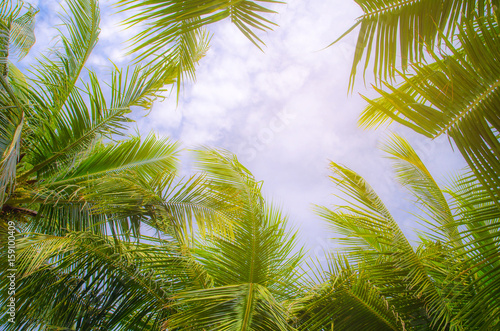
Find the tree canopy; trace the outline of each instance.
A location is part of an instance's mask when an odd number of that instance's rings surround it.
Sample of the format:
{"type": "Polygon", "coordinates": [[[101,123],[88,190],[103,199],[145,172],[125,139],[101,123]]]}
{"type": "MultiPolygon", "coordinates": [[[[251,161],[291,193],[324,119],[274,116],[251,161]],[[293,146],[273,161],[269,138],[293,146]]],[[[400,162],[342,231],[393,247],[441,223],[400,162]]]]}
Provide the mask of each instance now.
{"type": "Polygon", "coordinates": [[[196,173],[186,177],[180,176],[180,143],[153,133],[144,135],[128,133],[132,111],[149,110],[166,89],[177,88],[177,97],[184,79],[194,79],[196,67],[207,51],[211,36],[203,27],[228,18],[257,48],[264,44],[256,32],[270,30],[275,24],[266,17],[280,1],[118,0],[120,10],[136,10],[124,23],[128,26],[140,25],[142,29],[131,41],[135,62],[124,68],[115,67],[106,79],[85,65],[97,43],[100,31],[100,10],[98,0],[67,0],[58,37],[61,47],[49,50],[27,73],[18,69],[9,59],[26,56],[34,42],[36,9],[22,1],[12,0],[0,4],[0,298],[3,303],[15,301],[15,323],[6,303],[0,309],[0,322],[4,330],[437,330],[494,330],[499,328],[500,290],[500,203],[499,114],[496,104],[499,70],[498,1],[419,0],[401,1],[355,0],[365,12],[347,33],[360,26],[351,79],[365,56],[364,70],[373,64],[380,99],[367,99],[368,105],[360,118],[360,126],[371,127],[394,121],[431,139],[447,134],[470,165],[446,187],[439,185],[407,140],[394,134],[381,149],[393,163],[396,180],[410,193],[423,229],[416,244],[411,244],[388,207],[361,175],[337,162],[330,162],[331,179],[346,202],[339,207],[314,206],[315,213],[329,225],[332,235],[343,248],[327,252],[327,265],[308,261],[282,210],[264,198],[262,185],[232,152],[205,147],[191,151],[196,161],[196,173]],[[15,273],[15,294],[10,290],[12,269],[15,273]]]}

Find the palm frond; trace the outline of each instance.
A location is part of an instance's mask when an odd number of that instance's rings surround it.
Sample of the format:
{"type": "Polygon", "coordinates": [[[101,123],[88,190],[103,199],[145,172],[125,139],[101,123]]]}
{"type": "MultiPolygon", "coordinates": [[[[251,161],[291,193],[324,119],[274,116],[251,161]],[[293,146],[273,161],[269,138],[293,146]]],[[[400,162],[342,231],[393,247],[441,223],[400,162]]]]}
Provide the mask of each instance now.
{"type": "Polygon", "coordinates": [[[250,41],[260,48],[263,43],[254,30],[268,31],[275,24],[261,15],[277,13],[276,12],[259,3],[274,4],[283,2],[275,0],[258,0],[254,1],[246,0],[231,1],[227,0],[212,0],[208,1],[192,0],[173,1],[175,0],[159,1],[120,0],[118,4],[124,10],[132,10],[138,12],[124,22],[127,26],[142,25],[146,27],[132,39],[131,53],[137,54],[136,61],[147,60],[155,71],[172,64],[176,66],[177,96],[179,96],[181,86],[186,78],[194,80],[195,76],[195,65],[205,54],[208,49],[210,38],[204,26],[229,18],[250,41]]]}
{"type": "Polygon", "coordinates": [[[117,219],[124,219],[132,217],[140,217],[142,222],[161,232],[168,232],[173,231],[177,240],[190,248],[195,231],[203,235],[215,232],[223,234],[231,233],[232,223],[232,206],[213,197],[209,190],[209,184],[203,176],[196,175],[186,180],[177,178],[176,173],[166,167],[162,172],[150,173],[145,174],[134,170],[119,173],[101,178],[84,191],[84,200],[93,203],[92,213],[98,215],[105,214],[117,219]]]}
{"type": "Polygon", "coordinates": [[[19,315],[18,325],[37,325],[44,330],[52,327],[88,329],[98,326],[110,330],[123,330],[158,329],[168,311],[160,309],[167,305],[170,294],[170,286],[168,277],[162,278],[150,269],[143,269],[140,263],[141,259],[146,260],[160,258],[165,262],[176,266],[178,258],[166,247],[155,247],[145,244],[122,243],[112,239],[85,232],[76,232],[64,237],[41,235],[30,236],[18,242],[18,289],[16,296],[19,315]]]}
{"type": "Polygon", "coordinates": [[[0,73],[5,79],[8,75],[9,66],[8,63],[9,56],[15,55],[19,58],[24,57],[29,51],[35,42],[34,29],[34,20],[37,11],[30,5],[18,0],[5,0],[0,5],[0,73]],[[22,14],[24,8],[26,8],[26,12],[22,14]]]}
{"type": "Polygon", "coordinates": [[[415,251],[381,200],[367,182],[360,176],[353,171],[332,162],[331,167],[336,175],[331,177],[349,199],[348,204],[342,207],[340,211],[332,211],[324,207],[317,207],[317,213],[334,226],[332,228],[345,237],[339,239],[346,249],[349,259],[354,263],[370,265],[370,281],[382,288],[388,284],[412,295],[404,295],[394,301],[400,301],[397,306],[404,306],[413,305],[428,312],[429,316],[432,320],[432,325],[440,328],[448,325],[452,318],[452,307],[449,302],[439,295],[439,289],[430,277],[425,264],[415,251]],[[398,273],[388,273],[388,270],[394,270],[398,273]]]}
{"type": "Polygon", "coordinates": [[[342,330],[406,330],[404,320],[383,296],[380,290],[369,280],[369,270],[352,268],[346,257],[328,255],[328,269],[320,271],[321,283],[314,288],[296,303],[296,311],[298,330],[327,330],[332,328],[342,330]]]}
{"type": "Polygon", "coordinates": [[[165,170],[175,171],[178,163],[177,157],[178,151],[178,147],[177,143],[170,142],[168,138],[160,138],[153,134],[150,134],[142,140],[141,137],[133,137],[115,144],[103,145],[97,145],[84,159],[55,176],[47,187],[59,188],[65,185],[72,185],[128,169],[135,169],[149,173],[153,173],[165,170]]]}
{"type": "Polygon", "coordinates": [[[450,37],[455,31],[457,25],[477,15],[481,17],[493,14],[493,9],[489,0],[447,0],[443,1],[423,0],[355,0],[364,12],[350,31],[355,27],[360,26],[351,74],[350,85],[352,87],[358,66],[365,56],[364,70],[365,72],[372,60],[375,77],[381,80],[391,79],[395,76],[397,68],[401,66],[404,72],[410,63],[417,63],[425,59],[426,45],[433,49],[444,38],[450,37]],[[440,35],[441,30],[445,35],[440,35]]]}
{"type": "Polygon", "coordinates": [[[452,242],[459,246],[461,245],[458,230],[454,223],[454,219],[447,201],[442,191],[411,145],[403,138],[394,134],[387,144],[382,149],[390,155],[387,157],[393,160],[396,177],[401,184],[407,188],[422,206],[428,217],[423,218],[430,224],[433,237],[438,235],[437,229],[443,229],[442,238],[446,242],[452,242]]]}
{"type": "Polygon", "coordinates": [[[434,138],[447,133],[452,139],[478,178],[490,191],[493,197],[500,196],[500,160],[498,156],[500,124],[498,106],[500,96],[498,78],[500,74],[500,44],[498,24],[491,18],[486,17],[468,21],[459,27],[458,39],[461,47],[456,47],[443,36],[448,54],[442,55],[429,48],[429,53],[436,62],[430,65],[419,63],[413,65],[414,75],[399,73],[406,83],[397,88],[386,85],[390,92],[377,89],[383,98],[368,101],[371,105],[366,109],[361,121],[361,125],[372,126],[388,119],[394,120],[428,137],[434,138]]]}
{"type": "Polygon", "coordinates": [[[286,313],[269,291],[259,284],[248,283],[250,284],[238,284],[180,293],[175,299],[176,300],[172,307],[182,306],[191,308],[180,312],[168,318],[164,325],[165,329],[174,329],[180,327],[184,329],[198,330],[202,329],[233,330],[293,330],[286,322],[286,313]]]}
{"type": "Polygon", "coordinates": [[[94,72],[89,72],[89,83],[85,84],[85,94],[76,89],[70,94],[62,110],[53,111],[50,107],[45,109],[46,101],[35,91],[29,94],[32,101],[40,111],[35,114],[30,114],[30,122],[34,129],[31,138],[37,142],[31,144],[31,157],[29,162],[34,166],[21,176],[26,177],[36,172],[40,176],[46,172],[50,174],[56,165],[74,161],[78,154],[89,148],[104,136],[110,138],[114,135],[123,135],[126,128],[125,124],[131,121],[127,116],[134,106],[150,109],[157,98],[161,97],[165,84],[173,82],[172,73],[157,71],[152,74],[148,68],[136,67],[132,69],[121,70],[117,68],[112,72],[111,83],[111,95],[109,99],[109,106],[102,86],[94,72]]]}
{"type": "Polygon", "coordinates": [[[63,29],[60,29],[60,41],[61,45],[51,51],[52,55],[55,59],[45,56],[39,59],[39,64],[33,73],[39,82],[38,86],[42,87],[49,105],[53,112],[56,113],[62,108],[73,91],[87,60],[98,41],[100,17],[99,7],[97,1],[71,0],[67,0],[69,11],[66,15],[62,17],[63,23],[63,29]]]}
{"type": "Polygon", "coordinates": [[[1,122],[0,134],[0,210],[10,194],[14,190],[17,164],[20,157],[21,134],[24,122],[24,108],[19,98],[21,97],[9,82],[1,75],[0,76],[0,107],[0,124],[1,122]]]}
{"type": "Polygon", "coordinates": [[[495,202],[491,198],[488,191],[474,175],[469,172],[455,180],[453,185],[448,191],[453,197],[453,209],[456,215],[456,224],[461,230],[463,245],[453,272],[448,277],[455,293],[472,293],[473,295],[470,299],[462,303],[461,308],[457,315],[456,320],[466,320],[470,329],[488,329],[498,327],[500,321],[494,312],[498,309],[499,303],[498,279],[500,275],[498,271],[500,267],[499,251],[500,247],[500,210],[495,202]]]}
{"type": "Polygon", "coordinates": [[[210,188],[220,197],[230,197],[236,208],[232,216],[235,220],[232,227],[232,235],[228,236],[215,234],[200,240],[193,252],[193,256],[202,266],[213,281],[213,287],[182,291],[175,296],[176,300],[171,306],[180,310],[167,319],[164,327],[171,328],[178,327],[238,330],[290,330],[287,320],[289,316],[280,301],[290,297],[285,284],[293,284],[296,274],[295,269],[302,257],[301,252],[293,254],[295,244],[295,235],[286,231],[286,220],[278,209],[266,205],[260,192],[260,186],[249,172],[229,153],[211,150],[198,151],[199,166],[206,171],[210,188]]]}
{"type": "Polygon", "coordinates": [[[35,44],[36,40],[34,32],[35,24],[35,16],[38,11],[34,7],[29,4],[26,4],[27,12],[13,20],[11,24],[10,38],[12,47],[19,59],[26,56],[33,45],[35,44]]]}
{"type": "Polygon", "coordinates": [[[231,1],[223,0],[213,0],[207,1],[191,0],[175,1],[171,0],[165,1],[156,1],[120,0],[119,5],[124,8],[138,10],[137,14],[126,20],[126,24],[133,25],[145,22],[149,27],[134,39],[139,43],[135,50],[143,48],[153,41],[161,46],[155,46],[156,51],[166,46],[184,32],[195,30],[203,26],[228,18],[256,45],[263,42],[253,33],[252,29],[269,30],[274,24],[259,13],[272,14],[276,12],[259,4],[263,2],[271,4],[284,2],[273,0],[258,0],[254,1],[246,0],[231,1]]]}

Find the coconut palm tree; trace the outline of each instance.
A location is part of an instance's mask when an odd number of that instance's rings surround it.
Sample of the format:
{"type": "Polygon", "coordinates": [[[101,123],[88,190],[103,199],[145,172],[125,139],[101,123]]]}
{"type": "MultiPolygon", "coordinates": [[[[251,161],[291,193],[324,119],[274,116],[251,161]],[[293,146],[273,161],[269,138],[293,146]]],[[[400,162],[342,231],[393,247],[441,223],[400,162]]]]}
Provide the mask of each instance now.
{"type": "Polygon", "coordinates": [[[490,197],[487,189],[469,172],[457,178],[449,188],[444,190],[440,188],[411,146],[402,138],[395,136],[384,149],[394,162],[397,179],[411,193],[422,212],[420,217],[423,230],[417,243],[413,244],[406,238],[395,219],[375,192],[363,178],[353,171],[336,163],[331,164],[333,182],[338,185],[347,198],[345,206],[339,206],[335,209],[317,206],[317,211],[332,227],[343,247],[341,254],[331,254],[327,271],[319,271],[320,285],[313,284],[309,293],[297,301],[294,308],[298,330],[357,330],[493,330],[499,328],[500,322],[497,312],[500,306],[499,291],[500,212],[490,197]]]}
{"type": "MultiPolygon", "coordinates": [[[[159,19],[135,41],[150,65],[113,70],[108,87],[85,64],[99,38],[99,8],[95,0],[70,0],[60,39],[61,47],[40,59],[28,77],[12,67],[4,73],[0,98],[3,122],[1,177],[3,188],[0,224],[0,273],[1,301],[8,300],[6,271],[12,268],[7,253],[8,220],[16,222],[16,324],[8,323],[7,307],[0,308],[0,320],[6,330],[316,330],[346,329],[485,330],[498,328],[499,212],[497,201],[492,200],[490,183],[470,172],[462,176],[446,192],[440,188],[407,142],[398,137],[385,149],[395,161],[398,178],[417,199],[429,230],[422,235],[417,247],[411,244],[374,190],[356,173],[333,162],[334,180],[352,201],[336,210],[318,207],[318,211],[342,237],[347,253],[331,258],[327,271],[319,271],[320,283],[299,281],[302,253],[295,250],[295,235],[286,229],[286,219],[278,209],[264,201],[260,183],[229,153],[211,150],[197,151],[199,174],[186,179],[177,178],[178,144],[152,134],[145,137],[126,133],[132,106],[147,110],[168,85],[193,72],[193,65],[207,50],[206,34],[198,29],[203,25],[230,16],[247,35],[261,18],[250,13],[264,10],[250,1],[122,2],[140,9],[148,20],[159,19]],[[161,49],[165,57],[149,58],[161,49]],[[169,28],[157,35],[161,22],[169,28]],[[154,44],[153,35],[164,41],[154,44]]],[[[23,15],[7,8],[3,31],[14,31],[12,22],[23,15]]],[[[25,45],[11,38],[2,40],[4,58],[8,56],[6,45],[25,45]]],[[[133,24],[145,21],[137,15],[128,21],[133,24]]],[[[446,40],[441,28],[435,33],[446,40]]],[[[31,18],[21,22],[30,27],[31,18]]]]}
{"type": "MultiPolygon", "coordinates": [[[[96,1],[68,1],[71,18],[64,23],[67,33],[61,35],[61,49],[53,50],[53,58],[47,57],[40,60],[28,82],[24,83],[28,78],[16,71],[16,81],[2,88],[2,120],[4,124],[0,183],[1,189],[0,208],[12,192],[17,174],[26,183],[33,179],[29,176],[44,174],[48,176],[55,164],[59,172],[61,164],[79,165],[74,155],[81,155],[91,145],[98,146],[97,141],[105,139],[114,139],[124,135],[130,107],[136,106],[147,109],[164,90],[164,86],[177,82],[178,92],[183,75],[194,76],[194,65],[205,53],[208,48],[209,35],[201,30],[202,25],[215,22],[223,16],[231,16],[233,21],[244,31],[251,32],[249,24],[264,18],[250,13],[254,11],[270,11],[252,2],[217,4],[209,8],[205,4],[192,2],[182,5],[143,3],[121,3],[129,10],[140,8],[142,14],[130,17],[128,23],[134,25],[154,18],[156,27],[146,29],[133,39],[139,46],[133,51],[139,51],[137,60],[149,60],[147,64],[114,71],[111,76],[111,98],[104,97],[106,89],[93,72],[86,70],[84,66],[98,40],[99,30],[99,8],[96,1]],[[219,13],[218,19],[203,16],[215,11],[219,13]],[[171,21],[155,20],[159,14],[169,17],[171,21]],[[16,174],[15,167],[26,167],[24,173],[16,174]],[[23,125],[29,139],[21,138],[23,125]],[[83,91],[77,86],[83,74],[83,91]],[[165,28],[160,35],[155,34],[160,25],[165,28]],[[22,153],[24,161],[20,166],[17,161],[22,153]],[[20,153],[21,144],[29,150],[20,153]]],[[[33,30],[34,10],[29,6],[27,13],[21,15],[23,3],[19,0],[3,2],[0,11],[2,23],[2,53],[0,61],[7,63],[9,49],[17,50],[24,55],[34,41],[33,30]]],[[[15,201],[25,201],[18,198],[10,201],[6,208],[11,210],[15,201]]],[[[55,181],[59,184],[73,185],[67,177],[64,182],[55,181]]],[[[7,73],[8,66],[2,65],[2,72],[7,73]]],[[[78,169],[71,169],[77,175],[78,169]]],[[[106,172],[103,168],[100,175],[106,172]]]]}
{"type": "MultiPolygon", "coordinates": [[[[287,260],[287,254],[293,247],[293,238],[285,233],[283,218],[278,211],[265,205],[259,191],[259,186],[236,161],[232,161],[236,178],[238,170],[247,182],[225,183],[201,174],[184,180],[177,177],[179,144],[153,134],[130,136],[127,132],[132,107],[149,109],[156,98],[186,70],[186,61],[167,61],[153,67],[139,65],[123,69],[115,68],[107,84],[84,66],[99,38],[99,5],[95,0],[68,0],[58,47],[42,58],[27,77],[11,66],[0,93],[3,126],[2,175],[0,279],[2,303],[9,299],[7,270],[12,268],[7,257],[7,237],[9,220],[15,223],[17,240],[16,273],[16,324],[8,323],[7,306],[0,309],[0,318],[6,330],[60,329],[143,330],[160,329],[165,323],[182,325],[189,306],[203,304],[189,297],[190,293],[208,288],[226,293],[227,309],[234,312],[235,322],[212,320],[207,325],[234,324],[248,330],[261,323],[285,323],[286,314],[278,303],[288,295],[286,281],[293,278],[293,269],[300,257],[287,260]],[[235,241],[234,236],[244,241],[232,245],[232,258],[244,258],[234,250],[237,245],[246,245],[238,253],[251,253],[247,274],[225,278],[231,269],[208,272],[210,263],[192,252],[194,247],[227,245],[235,241]],[[233,223],[247,218],[241,227],[233,228],[233,223]],[[181,295],[183,304],[177,305],[173,295],[181,295]],[[244,200],[241,196],[248,191],[255,191],[244,200]],[[250,208],[244,216],[241,205],[250,208]],[[254,316],[268,316],[268,322],[254,316]]],[[[194,63],[205,54],[207,46],[203,38],[189,41],[190,61],[194,63]]],[[[3,6],[11,37],[13,23],[23,8],[20,4],[12,7],[3,6]]],[[[8,39],[11,45],[24,48],[17,37],[8,39]]],[[[8,56],[8,41],[2,40],[4,59],[8,56]]],[[[210,296],[205,296],[206,304],[219,305],[219,301],[210,304],[210,296]]]]}
{"type": "Polygon", "coordinates": [[[261,191],[262,183],[256,182],[253,176],[232,155],[215,151],[206,150],[198,152],[199,165],[210,179],[210,187],[224,200],[231,200],[237,208],[233,214],[234,226],[229,236],[208,236],[201,240],[193,252],[193,256],[200,265],[199,274],[206,276],[205,281],[186,288],[175,295],[170,306],[176,310],[163,326],[167,329],[206,330],[293,330],[288,323],[289,315],[283,303],[292,298],[298,284],[298,266],[302,258],[301,250],[294,252],[296,244],[295,235],[288,230],[286,218],[279,209],[264,201],[261,191]]]}
{"type": "Polygon", "coordinates": [[[232,202],[231,208],[227,208],[225,216],[233,221],[227,233],[215,232],[205,236],[198,234],[188,245],[168,219],[158,220],[156,227],[161,235],[135,237],[140,240],[127,240],[89,231],[69,231],[62,235],[51,235],[39,233],[28,235],[18,241],[18,257],[19,289],[16,295],[18,305],[17,324],[5,330],[52,330],[279,330],[292,330],[288,323],[289,316],[283,302],[292,298],[294,287],[298,284],[296,268],[302,257],[300,251],[294,254],[295,236],[286,229],[286,219],[278,209],[266,203],[261,195],[261,185],[231,154],[210,150],[198,151],[199,166],[209,180],[210,193],[214,196],[232,202]]]}
{"type": "Polygon", "coordinates": [[[398,1],[356,0],[364,12],[353,27],[361,26],[356,48],[351,78],[352,84],[359,63],[365,57],[365,71],[372,62],[375,75],[381,87],[374,87],[381,97],[373,100],[367,99],[369,104],[359,121],[362,126],[374,127],[395,121],[433,139],[445,134],[449,136],[462,154],[479,180],[490,192],[492,199],[498,202],[500,194],[500,137],[499,96],[498,81],[500,74],[498,52],[500,45],[498,19],[499,2],[495,0],[452,0],[440,1],[424,0],[398,1]]]}
{"type": "Polygon", "coordinates": [[[13,147],[5,148],[2,177],[12,190],[7,191],[2,202],[2,212],[5,217],[29,217],[29,230],[50,229],[55,232],[87,228],[94,225],[104,231],[107,219],[138,225],[134,220],[147,212],[136,210],[111,218],[100,214],[98,205],[113,205],[111,196],[98,191],[120,180],[120,176],[141,176],[149,180],[157,173],[167,172],[174,173],[176,168],[178,148],[176,143],[152,134],[146,137],[136,136],[127,136],[127,124],[132,121],[129,117],[132,107],[148,109],[167,83],[172,83],[178,69],[175,64],[155,73],[139,66],[134,68],[116,69],[111,74],[110,89],[103,88],[104,83],[98,80],[95,73],[85,68],[85,63],[97,42],[99,33],[99,8],[96,1],[68,1],[69,17],[65,17],[65,33],[60,36],[61,47],[39,60],[30,77],[19,74],[6,85],[2,98],[6,121],[14,122],[11,109],[16,110],[21,121],[15,134],[5,137],[7,146],[16,146],[18,154],[12,154],[13,147]],[[104,97],[109,89],[110,98],[104,97]],[[106,181],[106,186],[101,185],[101,181],[106,181]]]}
{"type": "MultiPolygon", "coordinates": [[[[146,137],[126,135],[131,107],[148,109],[167,84],[174,82],[178,66],[174,63],[155,72],[139,66],[113,70],[109,89],[101,87],[105,84],[98,80],[95,73],[85,68],[85,63],[97,42],[99,33],[99,8],[96,1],[68,1],[68,15],[64,20],[59,48],[52,50],[49,56],[41,58],[28,78],[13,66],[3,66],[2,85],[0,92],[2,131],[0,179],[2,187],[0,204],[2,247],[2,289],[6,289],[6,242],[8,221],[15,221],[18,234],[34,232],[48,236],[55,235],[66,236],[72,231],[89,231],[94,234],[110,233],[123,237],[129,237],[131,233],[139,233],[142,223],[155,223],[158,214],[164,214],[179,227],[188,228],[193,219],[200,221],[200,227],[214,219],[215,203],[207,200],[208,195],[203,195],[203,179],[194,177],[179,186],[176,176],[178,144],[151,134],[146,137]],[[171,201],[159,200],[158,194],[164,194],[166,187],[170,187],[171,201]],[[128,209],[123,208],[117,213],[117,205],[125,202],[124,195],[128,198],[128,209]],[[110,192],[112,186],[123,189],[121,197],[110,192]],[[104,98],[106,89],[111,97],[104,98]]],[[[6,64],[10,49],[28,50],[30,39],[21,35],[32,36],[30,30],[33,14],[30,7],[24,15],[21,3],[2,2],[2,27],[9,28],[2,30],[2,61],[6,64]]],[[[7,292],[2,290],[2,300],[7,298],[7,292]]],[[[200,44],[200,55],[206,49],[200,44]]],[[[219,219],[213,226],[223,225],[219,219]]]]}

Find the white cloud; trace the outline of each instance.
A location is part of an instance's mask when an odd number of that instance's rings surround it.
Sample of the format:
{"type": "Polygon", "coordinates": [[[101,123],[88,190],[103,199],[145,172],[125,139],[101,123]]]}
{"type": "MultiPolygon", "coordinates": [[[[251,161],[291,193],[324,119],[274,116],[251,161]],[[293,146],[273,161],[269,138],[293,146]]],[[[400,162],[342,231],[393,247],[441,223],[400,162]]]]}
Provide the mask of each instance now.
{"type": "Polygon", "coordinates": [[[305,66],[291,65],[282,70],[275,72],[271,71],[267,71],[260,73],[258,73],[255,79],[256,86],[260,93],[264,93],[267,96],[274,99],[285,98],[294,93],[301,88],[305,80],[309,74],[309,70],[305,66]]]}

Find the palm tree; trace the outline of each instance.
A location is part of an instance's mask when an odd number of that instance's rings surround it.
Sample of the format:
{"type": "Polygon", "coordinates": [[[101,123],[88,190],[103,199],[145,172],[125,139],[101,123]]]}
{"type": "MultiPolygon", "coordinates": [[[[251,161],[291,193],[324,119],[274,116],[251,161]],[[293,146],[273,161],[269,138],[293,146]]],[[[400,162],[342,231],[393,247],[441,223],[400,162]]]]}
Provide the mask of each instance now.
{"type": "Polygon", "coordinates": [[[289,315],[284,305],[285,301],[291,299],[298,282],[297,268],[302,258],[301,251],[293,253],[296,244],[295,235],[287,230],[286,217],[275,207],[265,202],[262,196],[261,185],[231,154],[206,150],[198,152],[199,166],[209,176],[211,189],[222,199],[232,201],[237,209],[233,212],[234,226],[229,235],[209,236],[199,242],[193,252],[193,256],[198,262],[200,266],[198,273],[204,277],[204,281],[188,286],[174,296],[170,306],[176,310],[163,326],[169,329],[179,328],[189,330],[292,330],[288,323],[289,315]]]}
{"type": "MultiPolygon", "coordinates": [[[[173,65],[164,71],[153,73],[140,67],[114,71],[111,78],[111,97],[107,103],[95,73],[84,68],[85,63],[97,41],[99,32],[99,9],[96,1],[68,1],[70,15],[65,22],[66,33],[61,36],[62,49],[52,52],[51,57],[42,58],[30,77],[25,76],[12,65],[2,67],[5,76],[1,77],[2,86],[0,93],[2,130],[1,135],[1,206],[2,266],[6,267],[6,233],[8,220],[15,220],[18,232],[35,232],[47,235],[65,235],[75,230],[99,233],[118,232],[123,235],[140,230],[140,222],[152,220],[150,209],[142,197],[140,189],[150,189],[137,183],[137,190],[127,192],[143,204],[117,214],[111,210],[101,211],[99,205],[113,206],[117,199],[110,194],[99,194],[104,180],[110,187],[142,175],[147,185],[158,172],[170,173],[169,181],[164,180],[163,185],[175,183],[177,144],[153,135],[143,138],[136,136],[119,141],[115,139],[125,136],[131,106],[136,106],[148,109],[165,84],[172,82],[178,69],[173,65]],[[89,83],[78,86],[79,78],[85,74],[89,83]]],[[[6,64],[10,49],[26,52],[33,40],[32,28],[33,12],[30,7],[24,15],[22,3],[2,2],[2,61],[6,64]]],[[[194,213],[200,222],[210,219],[211,204],[204,204],[205,199],[199,198],[201,179],[193,178],[186,187],[192,192],[162,208],[166,214],[170,209],[185,210],[185,218],[176,220],[180,223],[194,213]],[[197,201],[191,205],[183,204],[186,197],[197,201]]],[[[5,271],[2,267],[2,289],[5,289],[5,271]]],[[[3,300],[8,293],[2,290],[3,300]]]]}
{"type": "Polygon", "coordinates": [[[156,227],[162,235],[152,237],[142,235],[131,241],[88,231],[69,231],[63,235],[32,234],[19,240],[18,254],[19,290],[16,294],[18,305],[16,326],[7,330],[30,330],[36,327],[42,330],[161,330],[292,330],[288,323],[289,316],[283,302],[292,298],[294,286],[298,285],[296,269],[302,258],[301,252],[293,253],[296,236],[286,230],[286,219],[277,208],[265,203],[261,193],[261,185],[231,154],[210,150],[198,151],[199,166],[209,181],[210,195],[232,202],[224,216],[232,220],[230,231],[204,236],[200,234],[188,244],[167,218],[158,221],[156,227]]]}
{"type": "MultiPolygon", "coordinates": [[[[174,81],[173,74],[179,69],[174,66],[163,71],[153,73],[139,66],[125,69],[115,69],[111,76],[111,98],[105,98],[102,86],[95,73],[84,68],[85,63],[97,42],[99,31],[99,9],[96,1],[68,0],[69,16],[65,22],[66,34],[60,36],[62,49],[52,51],[51,57],[44,57],[33,70],[33,76],[27,77],[18,72],[2,93],[2,102],[6,111],[2,114],[6,122],[15,123],[13,109],[18,112],[17,119],[23,119],[12,136],[3,136],[6,141],[4,152],[2,179],[11,189],[1,202],[4,217],[24,218],[29,216],[28,228],[32,230],[47,229],[81,229],[95,225],[103,231],[106,227],[103,221],[111,217],[101,215],[95,208],[107,202],[112,207],[111,200],[105,202],[106,194],[98,194],[101,180],[105,180],[109,184],[121,181],[120,175],[152,177],[159,172],[175,172],[178,144],[152,134],[146,137],[126,136],[127,123],[132,122],[128,116],[133,106],[148,109],[167,83],[174,81]],[[81,76],[86,76],[87,82],[78,86],[81,76]],[[13,155],[11,146],[16,146],[18,152],[13,155]]],[[[139,225],[132,219],[141,215],[137,210],[114,220],[127,221],[139,225]]]]}
{"type": "MultiPolygon", "coordinates": [[[[287,316],[279,303],[289,295],[285,283],[293,278],[292,270],[301,256],[287,258],[294,245],[294,239],[284,229],[283,217],[277,210],[264,204],[258,185],[237,161],[221,155],[212,156],[213,162],[234,170],[233,184],[202,174],[186,179],[177,178],[179,146],[175,142],[150,134],[146,137],[127,135],[131,107],[150,108],[155,99],[187,69],[185,60],[167,61],[155,66],[138,66],[113,71],[107,89],[94,72],[86,68],[85,64],[99,38],[99,8],[96,0],[67,0],[68,8],[59,42],[62,46],[40,59],[28,77],[12,66],[0,90],[3,127],[1,216],[0,223],[0,282],[2,302],[8,299],[7,223],[15,221],[17,241],[16,324],[7,323],[7,306],[0,309],[0,319],[6,330],[61,329],[142,330],[159,329],[166,323],[185,326],[189,306],[218,305],[220,301],[210,302],[213,296],[205,296],[205,301],[191,299],[196,290],[201,298],[208,288],[226,293],[226,309],[234,312],[234,320],[198,320],[214,328],[228,323],[242,330],[257,328],[260,323],[285,325],[287,316]],[[193,248],[215,249],[220,244],[227,250],[233,242],[228,258],[244,258],[233,250],[241,244],[240,253],[251,253],[247,274],[227,278],[230,268],[215,267],[193,248]],[[243,241],[235,243],[234,236],[243,241]]],[[[189,42],[190,62],[194,63],[205,54],[207,45],[195,36],[189,42]]],[[[13,22],[22,10],[20,1],[17,7],[2,6],[6,24],[12,31],[13,22]]],[[[27,46],[16,37],[9,42],[20,49],[27,46]]],[[[8,42],[3,39],[2,53],[7,57],[8,42]]],[[[31,21],[24,19],[28,28],[31,21]]]]}
{"type": "Polygon", "coordinates": [[[362,126],[375,127],[387,122],[396,121],[431,139],[447,134],[454,142],[483,186],[489,190],[492,198],[497,202],[500,195],[500,138],[499,95],[498,82],[500,71],[498,53],[500,45],[498,19],[499,2],[495,0],[452,0],[440,1],[424,0],[398,1],[356,0],[364,12],[355,25],[361,27],[356,48],[351,78],[351,84],[356,74],[356,69],[364,56],[366,57],[364,69],[373,61],[373,70],[378,81],[383,87],[374,87],[381,97],[373,100],[366,99],[369,104],[359,121],[362,126]],[[394,78],[402,84],[396,86],[394,78]]]}
{"type": "MultiPolygon", "coordinates": [[[[251,28],[268,28],[265,19],[255,13],[268,10],[252,1],[122,1],[142,13],[129,19],[129,24],[150,23],[150,27],[136,37],[138,58],[149,61],[147,65],[113,70],[108,90],[94,72],[84,66],[98,40],[100,10],[95,0],[70,0],[60,41],[63,47],[40,59],[31,76],[25,76],[12,66],[4,66],[0,93],[2,132],[0,238],[0,295],[3,302],[8,299],[6,270],[10,269],[7,257],[7,221],[16,221],[16,324],[7,323],[7,307],[0,308],[0,318],[6,330],[324,330],[339,329],[396,330],[485,330],[498,328],[500,214],[497,201],[492,199],[492,182],[479,167],[457,179],[449,190],[442,190],[405,140],[396,137],[386,150],[395,162],[398,179],[417,198],[427,230],[416,247],[409,242],[377,194],[357,173],[332,162],[333,179],[351,200],[337,211],[318,206],[318,213],[330,222],[346,247],[346,254],[331,257],[327,271],[318,271],[319,282],[300,280],[301,250],[297,254],[295,235],[286,229],[286,218],[279,209],[264,201],[261,185],[230,153],[211,150],[196,151],[199,173],[187,179],[177,177],[178,144],[152,134],[145,137],[126,135],[131,107],[148,109],[166,86],[194,74],[194,65],[206,51],[209,37],[200,27],[229,16],[252,41],[259,43],[251,28]]],[[[435,62],[422,68],[458,70],[467,64],[478,44],[468,46],[464,38],[458,48],[447,41],[446,36],[455,31],[454,21],[463,22],[457,29],[471,29],[472,33],[497,26],[489,17],[477,18],[467,10],[480,11],[481,6],[455,7],[443,12],[444,19],[431,35],[446,43],[451,55],[436,55],[435,62]],[[464,9],[454,16],[456,8],[464,9]]],[[[10,49],[28,50],[34,11],[5,5],[2,10],[2,31],[9,31],[8,41],[2,33],[2,59],[6,59],[10,49]]],[[[408,82],[407,89],[438,86],[439,80],[427,85],[418,72],[408,82]]],[[[496,39],[483,32],[475,37],[492,49],[496,39]]],[[[375,109],[371,120],[383,119],[386,114],[375,109]]],[[[478,80],[485,67],[475,76],[468,72],[469,78],[478,80]]],[[[486,124],[495,126],[495,117],[489,117],[486,124]]]]}
{"type": "Polygon", "coordinates": [[[404,139],[396,136],[384,149],[394,162],[397,179],[411,193],[422,212],[420,218],[425,229],[416,245],[410,243],[383,202],[365,180],[353,171],[336,163],[330,164],[334,174],[331,178],[346,196],[346,205],[333,210],[325,207],[317,207],[318,212],[332,227],[344,249],[340,255],[330,254],[329,270],[319,272],[320,284],[312,287],[309,293],[296,303],[297,326],[299,330],[329,330],[335,328],[346,330],[491,330],[499,328],[500,320],[497,313],[500,306],[499,278],[500,212],[490,197],[487,189],[469,172],[457,178],[449,189],[443,190],[439,187],[416,153],[404,139]]]}

